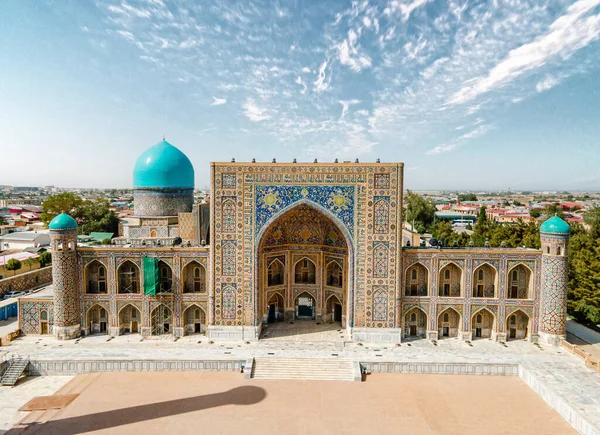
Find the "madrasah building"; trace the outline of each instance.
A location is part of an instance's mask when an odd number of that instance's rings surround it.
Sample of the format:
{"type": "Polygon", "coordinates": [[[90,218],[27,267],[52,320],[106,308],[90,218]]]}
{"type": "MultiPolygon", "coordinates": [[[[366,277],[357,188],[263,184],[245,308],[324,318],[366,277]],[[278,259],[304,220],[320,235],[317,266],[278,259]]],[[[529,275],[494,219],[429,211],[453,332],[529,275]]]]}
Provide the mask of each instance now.
{"type": "Polygon", "coordinates": [[[216,341],[254,341],[281,322],[312,322],[344,330],[347,338],[354,341],[399,343],[402,339],[459,337],[466,341],[484,338],[500,341],[521,339],[557,345],[566,332],[567,258],[569,224],[554,216],[540,227],[541,250],[498,248],[422,248],[402,241],[403,163],[211,163],[210,204],[194,204],[194,167],[182,151],[163,140],[143,153],[135,164],[133,173],[135,218],[122,222],[122,233],[109,246],[77,246],[77,221],[63,213],[50,222],[53,282],[52,297],[20,300],[20,328],[26,334],[52,333],[59,340],[94,334],[118,335],[136,333],[143,336],[203,334],[216,341]]]}

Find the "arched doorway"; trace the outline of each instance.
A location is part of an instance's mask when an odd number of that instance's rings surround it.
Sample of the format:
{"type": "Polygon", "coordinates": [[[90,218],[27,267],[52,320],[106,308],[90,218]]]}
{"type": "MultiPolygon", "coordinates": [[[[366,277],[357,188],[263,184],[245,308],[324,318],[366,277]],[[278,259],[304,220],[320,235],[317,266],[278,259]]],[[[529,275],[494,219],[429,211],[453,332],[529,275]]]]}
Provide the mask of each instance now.
{"type": "Polygon", "coordinates": [[[405,318],[404,335],[407,337],[425,337],[427,330],[427,315],[422,309],[418,307],[414,307],[406,313],[405,318]]]}
{"type": "Polygon", "coordinates": [[[279,322],[284,320],[284,298],[278,293],[274,293],[269,299],[268,304],[268,323],[274,323],[279,322]]]}
{"type": "Polygon", "coordinates": [[[43,335],[49,334],[49,321],[48,310],[44,309],[40,311],[40,334],[43,335]]]}
{"type": "Polygon", "coordinates": [[[438,338],[450,338],[458,336],[460,321],[460,315],[454,308],[448,308],[441,312],[438,317],[438,338]]]}
{"type": "Polygon", "coordinates": [[[507,316],[507,340],[524,339],[528,337],[530,329],[529,324],[530,322],[530,318],[527,314],[520,310],[516,310],[507,316]]]}
{"type": "Polygon", "coordinates": [[[197,305],[192,305],[184,311],[184,335],[199,334],[204,334],[206,331],[206,314],[204,310],[197,305]]]}
{"type": "Polygon", "coordinates": [[[161,304],[152,311],[151,316],[151,320],[150,324],[151,328],[151,335],[161,335],[170,334],[172,331],[173,322],[172,317],[172,311],[167,306],[161,304]]]}
{"type": "Polygon", "coordinates": [[[281,318],[278,314],[287,322],[312,320],[323,325],[327,323],[340,322],[342,327],[346,327],[346,319],[350,319],[351,303],[350,291],[352,279],[348,258],[351,254],[350,239],[345,230],[335,217],[315,204],[303,202],[284,211],[266,225],[259,235],[259,241],[257,250],[258,272],[257,277],[258,320],[264,327],[281,318]],[[332,293],[336,298],[330,300],[332,293]],[[274,296],[275,292],[281,296],[274,296]]]}
{"type": "Polygon", "coordinates": [[[133,333],[131,334],[139,333],[140,328],[141,318],[140,310],[136,307],[130,304],[128,304],[119,310],[119,334],[133,333]]]}
{"type": "Polygon", "coordinates": [[[87,312],[86,317],[86,325],[88,328],[89,334],[107,334],[108,316],[107,310],[103,306],[96,304],[91,307],[87,312]]]}
{"type": "Polygon", "coordinates": [[[302,320],[316,320],[316,307],[315,300],[309,293],[303,293],[297,297],[295,303],[296,314],[296,318],[302,320]]]}
{"type": "Polygon", "coordinates": [[[336,295],[331,295],[326,302],[326,312],[325,321],[328,322],[342,323],[343,311],[343,307],[342,303],[336,295]]]}
{"type": "Polygon", "coordinates": [[[495,317],[493,313],[487,309],[485,307],[473,314],[471,321],[472,339],[486,338],[491,338],[493,333],[495,329],[495,317]]]}

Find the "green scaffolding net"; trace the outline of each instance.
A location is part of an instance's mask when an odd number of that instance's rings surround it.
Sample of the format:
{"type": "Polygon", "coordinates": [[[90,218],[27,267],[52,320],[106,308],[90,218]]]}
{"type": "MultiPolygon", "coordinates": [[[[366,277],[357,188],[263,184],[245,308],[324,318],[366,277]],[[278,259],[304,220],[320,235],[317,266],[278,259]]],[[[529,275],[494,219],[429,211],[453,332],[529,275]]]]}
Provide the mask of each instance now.
{"type": "Polygon", "coordinates": [[[157,288],[159,288],[160,281],[159,276],[158,259],[145,257],[143,258],[144,276],[144,295],[156,295],[157,288]]]}

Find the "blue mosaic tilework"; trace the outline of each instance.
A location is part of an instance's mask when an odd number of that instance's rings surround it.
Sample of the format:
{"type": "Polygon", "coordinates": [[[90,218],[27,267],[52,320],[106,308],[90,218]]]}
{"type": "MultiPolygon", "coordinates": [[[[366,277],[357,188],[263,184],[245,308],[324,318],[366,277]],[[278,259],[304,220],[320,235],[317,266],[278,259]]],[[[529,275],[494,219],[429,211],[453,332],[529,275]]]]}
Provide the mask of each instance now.
{"type": "Polygon", "coordinates": [[[315,203],[332,212],[346,227],[352,236],[354,232],[354,224],[355,186],[288,186],[256,185],[256,218],[255,233],[258,234],[260,230],[271,217],[296,202],[304,199],[315,203]]]}

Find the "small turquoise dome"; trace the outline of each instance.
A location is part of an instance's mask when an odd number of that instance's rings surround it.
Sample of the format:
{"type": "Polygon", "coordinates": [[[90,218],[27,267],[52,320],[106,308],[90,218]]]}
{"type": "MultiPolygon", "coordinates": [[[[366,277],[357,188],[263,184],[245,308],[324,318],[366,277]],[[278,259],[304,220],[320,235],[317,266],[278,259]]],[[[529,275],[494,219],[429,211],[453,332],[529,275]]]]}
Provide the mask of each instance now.
{"type": "Polygon", "coordinates": [[[540,228],[540,232],[544,233],[565,234],[570,234],[571,229],[568,223],[564,221],[564,220],[557,216],[553,216],[541,224],[540,228]]]}
{"type": "Polygon", "coordinates": [[[147,150],[138,158],[135,164],[133,174],[133,182],[134,188],[194,188],[194,169],[192,164],[186,155],[177,148],[166,141],[163,140],[147,150]]]}
{"type": "Polygon", "coordinates": [[[78,225],[74,218],[67,214],[61,213],[52,219],[49,225],[49,229],[54,230],[60,230],[77,229],[78,225]]]}

